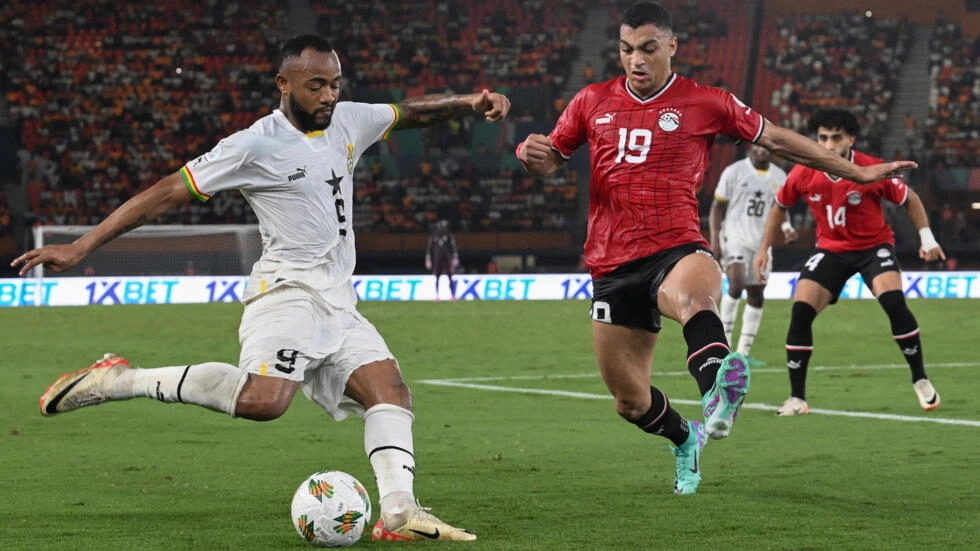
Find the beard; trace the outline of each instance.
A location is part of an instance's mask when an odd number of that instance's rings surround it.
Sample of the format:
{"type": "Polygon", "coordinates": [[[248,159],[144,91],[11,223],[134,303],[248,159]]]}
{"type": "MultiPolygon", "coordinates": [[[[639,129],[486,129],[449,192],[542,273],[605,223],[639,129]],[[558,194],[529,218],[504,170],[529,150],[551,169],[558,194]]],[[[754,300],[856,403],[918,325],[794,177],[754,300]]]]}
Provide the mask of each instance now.
{"type": "Polygon", "coordinates": [[[300,129],[306,133],[325,130],[330,125],[332,118],[332,112],[328,114],[311,112],[307,111],[290,101],[286,103],[286,108],[288,116],[299,125],[300,129]]]}

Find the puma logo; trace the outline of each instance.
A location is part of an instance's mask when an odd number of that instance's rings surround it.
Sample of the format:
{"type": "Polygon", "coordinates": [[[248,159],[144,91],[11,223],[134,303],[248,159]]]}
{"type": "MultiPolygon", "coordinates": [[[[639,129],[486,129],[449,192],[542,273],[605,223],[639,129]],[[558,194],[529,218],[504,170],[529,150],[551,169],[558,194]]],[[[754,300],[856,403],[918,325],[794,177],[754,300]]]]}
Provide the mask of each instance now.
{"type": "Polygon", "coordinates": [[[720,358],[709,358],[705,363],[701,365],[698,369],[699,372],[703,371],[704,368],[710,365],[717,364],[722,364],[723,362],[724,361],[720,358]]]}

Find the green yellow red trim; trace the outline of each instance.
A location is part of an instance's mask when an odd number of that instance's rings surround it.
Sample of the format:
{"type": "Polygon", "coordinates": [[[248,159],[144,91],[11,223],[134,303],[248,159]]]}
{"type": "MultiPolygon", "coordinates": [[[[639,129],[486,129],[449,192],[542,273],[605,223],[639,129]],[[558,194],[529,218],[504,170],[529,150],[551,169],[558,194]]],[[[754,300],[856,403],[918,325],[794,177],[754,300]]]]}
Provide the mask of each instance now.
{"type": "Polygon", "coordinates": [[[394,113],[394,120],[381,137],[381,141],[385,141],[389,139],[391,133],[395,128],[397,124],[401,118],[401,114],[399,108],[394,104],[388,104],[393,109],[394,113]]]}
{"type": "Polygon", "coordinates": [[[192,174],[185,165],[179,171],[189,192],[197,199],[203,202],[205,202],[209,200],[211,196],[200,191],[192,174]]]}

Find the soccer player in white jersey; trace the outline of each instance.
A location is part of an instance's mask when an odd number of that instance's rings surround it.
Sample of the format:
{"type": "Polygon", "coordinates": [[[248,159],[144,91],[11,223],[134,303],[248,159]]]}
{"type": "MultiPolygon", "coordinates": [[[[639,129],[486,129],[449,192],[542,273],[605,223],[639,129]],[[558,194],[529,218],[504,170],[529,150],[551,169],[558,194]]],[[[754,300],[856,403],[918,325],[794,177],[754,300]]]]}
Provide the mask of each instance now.
{"type": "MultiPolygon", "coordinates": [[[[749,148],[747,157],[732,164],[725,168],[716,187],[709,217],[711,247],[726,273],[728,280],[728,291],[721,297],[720,316],[728,342],[733,345],[733,333],[743,290],[747,296],[737,348],[738,353],[748,356],[761,323],[765,283],[756,278],[752,265],[762,239],[768,213],[778,190],[786,181],[787,173],[772,162],[772,156],[768,149],[753,144],[749,148]]],[[[790,222],[787,214],[782,226],[785,242],[796,241],[797,235],[790,222]]],[[[750,363],[761,363],[754,360],[750,358],[750,363]]]]}
{"type": "Polygon", "coordinates": [[[474,112],[496,122],[507,115],[511,104],[504,95],[488,92],[460,95],[435,94],[407,99],[396,104],[337,103],[342,83],[341,63],[329,40],[315,35],[299,35],[283,44],[276,82],[282,97],[280,109],[220,141],[213,149],[124,203],[91,231],[71,244],[47,246],[25,253],[12,262],[24,276],[38,264],[60,273],[73,267],[96,248],[174,208],[221,191],[236,190],[244,195],[258,216],[264,251],[254,266],[247,287],[239,335],[241,350],[239,366],[216,362],[135,370],[125,358],[109,354],[86,369],[61,376],[40,398],[41,414],[48,416],[109,401],[146,397],[170,403],[193,404],[238,417],[261,421],[280,418],[299,389],[338,421],[353,413],[365,419],[364,448],[377,480],[381,514],[372,536],[385,540],[473,540],[477,536],[439,520],[416,502],[413,489],[415,470],[411,393],[394,358],[374,326],[358,313],[352,279],[355,260],[354,237],[350,215],[355,164],[370,145],[388,138],[390,131],[429,125],[474,112]]]}

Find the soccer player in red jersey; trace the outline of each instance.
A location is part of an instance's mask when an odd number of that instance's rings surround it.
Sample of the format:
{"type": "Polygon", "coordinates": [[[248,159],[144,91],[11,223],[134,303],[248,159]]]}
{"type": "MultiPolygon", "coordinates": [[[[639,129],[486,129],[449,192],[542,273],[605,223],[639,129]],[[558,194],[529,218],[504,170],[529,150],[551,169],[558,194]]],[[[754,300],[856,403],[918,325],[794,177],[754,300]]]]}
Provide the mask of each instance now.
{"type": "MultiPolygon", "coordinates": [[[[894,339],[905,356],[911,370],[913,386],[922,408],[928,411],[938,407],[941,399],[925,373],[917,320],[907,306],[903,291],[900,267],[894,253],[894,236],[884,217],[881,201],[885,199],[905,207],[921,237],[919,256],[928,262],[946,256],[929,228],[927,215],[919,197],[898,177],[884,178],[863,186],[820,170],[798,165],[792,169],[770,212],[764,237],[754,264],[757,275],[764,277],[768,258],[767,247],[771,245],[788,208],[801,199],[807,201],[816,222],[816,248],[803,266],[795,288],[786,345],[791,394],[777,412],[779,416],[799,415],[808,413],[805,392],[807,366],[813,351],[812,326],[815,317],[827,306],[836,302],[847,280],[856,273],[860,273],[889,318],[894,339]]],[[[830,151],[859,165],[873,165],[881,160],[851,149],[861,128],[856,116],[846,110],[832,109],[817,112],[809,121],[810,130],[816,134],[818,143],[830,151]]]]}
{"type": "Polygon", "coordinates": [[[531,176],[542,177],[555,173],[579,147],[588,144],[591,157],[590,203],[585,256],[593,281],[592,320],[593,342],[600,373],[614,397],[616,412],[646,432],[664,436],[675,445],[676,467],[675,494],[693,494],[700,482],[699,459],[706,435],[716,439],[727,436],[750,383],[748,362],[744,356],[731,354],[717,309],[722,289],[722,273],[701,233],[696,190],[704,176],[709,148],[717,134],[758,144],[785,158],[861,182],[875,181],[916,165],[908,161],[861,167],[827,151],[813,141],[771,123],[723,89],[703,86],[672,72],[670,62],[678,47],[669,12],[657,3],[639,2],[624,12],[620,28],[620,58],[627,75],[585,87],[570,101],[550,135],[532,134],[517,147],[517,156],[531,176]],[[688,368],[699,386],[706,423],[685,420],[671,405],[663,392],[650,384],[653,355],[662,315],[681,323],[688,348],[688,368]]]}

